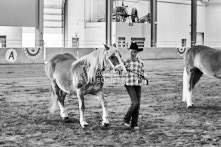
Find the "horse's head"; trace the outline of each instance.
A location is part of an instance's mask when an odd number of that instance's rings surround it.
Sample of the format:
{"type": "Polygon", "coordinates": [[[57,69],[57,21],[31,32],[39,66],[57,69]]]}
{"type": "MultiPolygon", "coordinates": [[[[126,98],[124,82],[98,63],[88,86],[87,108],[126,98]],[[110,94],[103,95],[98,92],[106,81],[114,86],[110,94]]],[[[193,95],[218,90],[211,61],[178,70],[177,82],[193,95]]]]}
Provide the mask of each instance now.
{"type": "Polygon", "coordinates": [[[114,46],[109,46],[105,44],[104,43],[105,48],[104,55],[105,53],[106,67],[108,63],[109,64],[111,68],[111,69],[115,69],[117,67],[121,66],[121,69],[122,67],[124,73],[126,73],[126,69],[122,61],[121,57],[122,57],[118,49],[119,48],[117,48],[114,46]]]}

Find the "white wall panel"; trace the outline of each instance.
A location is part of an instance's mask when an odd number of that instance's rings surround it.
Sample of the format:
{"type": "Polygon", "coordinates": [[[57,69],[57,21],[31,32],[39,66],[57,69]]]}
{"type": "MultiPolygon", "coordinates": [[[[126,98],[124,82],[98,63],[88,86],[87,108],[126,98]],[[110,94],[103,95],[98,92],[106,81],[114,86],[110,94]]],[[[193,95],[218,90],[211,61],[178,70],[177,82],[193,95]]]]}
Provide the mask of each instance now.
{"type": "Polygon", "coordinates": [[[0,26],[22,26],[33,27],[37,27],[38,25],[38,0],[0,0],[0,8],[1,6],[0,13],[0,26]]]}
{"type": "Polygon", "coordinates": [[[61,15],[62,13],[62,9],[58,9],[48,8],[44,8],[44,14],[52,14],[61,15]]]}
{"type": "Polygon", "coordinates": [[[74,38],[76,34],[81,40],[84,38],[85,16],[84,9],[84,0],[67,0],[67,8],[65,14],[66,12],[65,23],[65,43],[66,47],[71,47],[72,39],[73,36],[74,38]]]}
{"type": "Polygon", "coordinates": [[[63,20],[62,15],[44,15],[44,20],[47,21],[62,21],[63,20]]]}
{"type": "MultiPolygon", "coordinates": [[[[190,42],[191,22],[191,5],[187,4],[167,3],[162,2],[158,2],[158,24],[157,22],[158,30],[157,36],[158,42],[158,46],[181,46],[181,39],[187,39],[188,45],[189,46],[190,46],[190,42]]],[[[206,7],[204,6],[198,6],[197,9],[197,32],[205,32],[206,30],[205,24],[206,20],[206,7]]]]}
{"type": "Polygon", "coordinates": [[[0,27],[0,36],[6,36],[6,43],[7,47],[21,47],[22,45],[22,28],[18,27],[0,27]]]}
{"type": "Polygon", "coordinates": [[[221,46],[221,15],[221,1],[219,1],[213,0],[209,1],[207,8],[207,21],[206,25],[207,30],[206,41],[208,45],[213,46],[221,46]]]}
{"type": "Polygon", "coordinates": [[[129,23],[117,23],[116,28],[116,40],[119,37],[125,37],[126,40],[125,40],[128,45],[130,45],[131,41],[131,38],[145,38],[145,47],[150,46],[150,39],[151,41],[150,36],[151,32],[150,27],[151,29],[149,22],[148,24],[142,23],[134,23],[133,26],[129,26],[129,23]]]}

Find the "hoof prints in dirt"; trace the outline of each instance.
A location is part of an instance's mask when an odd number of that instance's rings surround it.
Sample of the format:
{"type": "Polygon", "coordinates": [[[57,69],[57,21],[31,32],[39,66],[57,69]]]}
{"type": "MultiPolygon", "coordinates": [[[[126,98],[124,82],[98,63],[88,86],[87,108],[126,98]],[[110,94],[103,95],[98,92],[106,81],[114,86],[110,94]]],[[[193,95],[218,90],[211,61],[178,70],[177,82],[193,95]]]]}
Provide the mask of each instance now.
{"type": "Polygon", "coordinates": [[[85,98],[85,103],[86,107],[85,116],[89,124],[85,129],[81,128],[79,121],[79,110],[76,96],[68,97],[65,103],[68,109],[71,122],[69,123],[62,122],[59,116],[59,111],[52,115],[49,114],[47,110],[50,99],[50,89],[49,82],[46,78],[44,71],[44,64],[39,64],[21,65],[0,67],[1,74],[0,113],[0,146],[96,146],[192,146],[221,146],[221,102],[219,89],[221,85],[219,80],[203,79],[196,86],[194,95],[195,103],[194,109],[188,110],[185,103],[182,103],[180,98],[182,94],[182,84],[183,60],[146,60],[144,64],[149,75],[150,85],[142,87],[142,94],[139,123],[140,130],[125,130],[122,124],[122,120],[126,112],[130,105],[130,99],[123,84],[109,84],[104,87],[104,94],[110,116],[109,119],[111,124],[106,128],[101,127],[101,108],[98,104],[96,99],[91,96],[85,98]]]}

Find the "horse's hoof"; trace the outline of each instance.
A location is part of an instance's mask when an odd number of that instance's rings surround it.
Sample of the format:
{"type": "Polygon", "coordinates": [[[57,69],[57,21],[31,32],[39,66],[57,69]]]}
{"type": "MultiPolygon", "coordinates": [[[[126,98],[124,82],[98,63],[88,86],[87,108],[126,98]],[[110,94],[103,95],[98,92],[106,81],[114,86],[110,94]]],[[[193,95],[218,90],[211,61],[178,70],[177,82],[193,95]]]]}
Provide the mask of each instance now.
{"type": "Polygon", "coordinates": [[[109,125],[108,123],[103,123],[101,126],[106,128],[110,126],[109,125]]]}
{"type": "Polygon", "coordinates": [[[194,109],[194,105],[190,105],[192,106],[187,106],[187,109],[194,109]]]}
{"type": "Polygon", "coordinates": [[[100,129],[103,130],[108,130],[109,129],[109,125],[107,126],[100,126],[100,129]]]}
{"type": "Polygon", "coordinates": [[[85,128],[89,125],[81,125],[82,128],[85,128]]]}
{"type": "Polygon", "coordinates": [[[69,123],[71,122],[71,119],[68,117],[62,117],[61,120],[62,118],[62,122],[69,123]]]}
{"type": "Polygon", "coordinates": [[[82,122],[84,123],[80,123],[80,124],[82,128],[86,128],[88,125],[88,123],[86,122],[82,122]]]}

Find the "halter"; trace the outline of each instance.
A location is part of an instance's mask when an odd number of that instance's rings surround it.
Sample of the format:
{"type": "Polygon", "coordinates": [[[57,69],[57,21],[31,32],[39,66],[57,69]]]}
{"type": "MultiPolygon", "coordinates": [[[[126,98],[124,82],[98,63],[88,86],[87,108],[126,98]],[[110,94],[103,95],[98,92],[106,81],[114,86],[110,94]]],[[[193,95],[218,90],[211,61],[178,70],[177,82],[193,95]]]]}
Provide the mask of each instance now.
{"type": "Polygon", "coordinates": [[[106,50],[105,52],[104,50],[104,55],[106,60],[108,61],[112,68],[113,69],[114,69],[120,66],[122,67],[124,73],[126,73],[127,72],[125,67],[123,63],[119,54],[119,51],[117,50],[115,50],[110,54],[111,51],[110,50],[106,50]],[[119,64],[114,66],[110,59],[110,58],[114,53],[117,58],[119,62],[119,64]],[[118,54],[115,54],[116,53],[118,54]]]}

